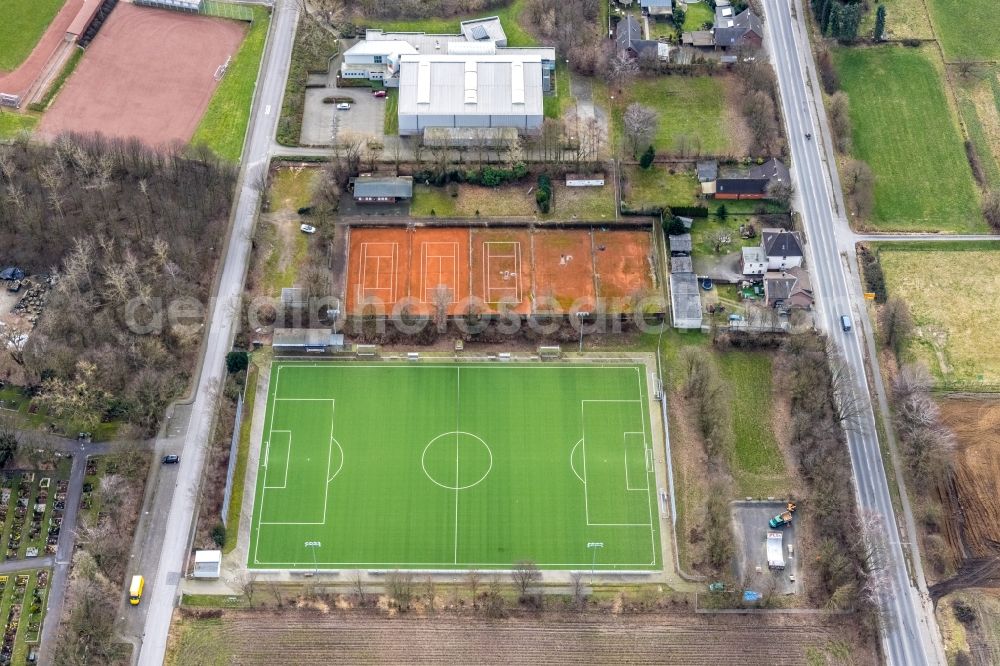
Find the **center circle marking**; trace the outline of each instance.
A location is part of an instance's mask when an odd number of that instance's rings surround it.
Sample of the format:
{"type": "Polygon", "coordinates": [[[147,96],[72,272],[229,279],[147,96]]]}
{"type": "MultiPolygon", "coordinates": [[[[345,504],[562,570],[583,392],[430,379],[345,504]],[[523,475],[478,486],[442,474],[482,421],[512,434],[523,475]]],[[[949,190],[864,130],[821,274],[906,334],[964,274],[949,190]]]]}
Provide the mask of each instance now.
{"type": "MultiPolygon", "coordinates": [[[[439,435],[430,440],[423,450],[421,458],[421,464],[425,474],[432,483],[449,490],[463,490],[474,487],[483,481],[489,475],[493,465],[493,456],[490,448],[483,439],[474,434],[462,431],[451,431],[439,435]],[[486,470],[478,479],[471,483],[459,485],[460,479],[456,478],[454,484],[440,483],[428,470],[426,464],[426,457],[428,452],[435,443],[449,437],[454,437],[468,438],[485,449],[489,457],[489,464],[486,470]]],[[[458,439],[458,446],[462,446],[464,440],[458,439]]]]}

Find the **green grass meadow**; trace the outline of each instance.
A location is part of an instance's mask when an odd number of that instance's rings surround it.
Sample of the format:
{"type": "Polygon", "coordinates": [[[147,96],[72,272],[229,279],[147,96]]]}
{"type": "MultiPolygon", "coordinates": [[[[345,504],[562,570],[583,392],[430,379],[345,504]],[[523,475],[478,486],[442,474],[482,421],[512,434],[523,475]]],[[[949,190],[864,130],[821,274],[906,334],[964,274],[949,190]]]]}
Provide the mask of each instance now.
{"type": "Polygon", "coordinates": [[[836,49],[835,57],[843,89],[849,94],[855,156],[871,165],[876,178],[874,210],[870,224],[881,231],[981,232],[985,230],[972,173],[963,150],[963,140],[945,94],[939,69],[932,60],[934,52],[900,47],[836,49]]]}
{"type": "Polygon", "coordinates": [[[253,95],[270,19],[268,11],[262,7],[254,7],[254,22],[217,89],[191,141],[192,145],[205,145],[222,158],[234,162],[240,160],[250,115],[253,95]]]}
{"type": "Polygon", "coordinates": [[[985,2],[965,2],[961,0],[927,0],[933,25],[946,57],[949,62],[956,60],[1000,60],[1000,43],[997,39],[997,35],[1000,31],[1000,8],[995,3],[985,2]]]}
{"type": "MultiPolygon", "coordinates": [[[[615,136],[623,137],[623,113],[630,103],[637,102],[658,112],[659,120],[653,145],[660,154],[675,150],[677,138],[683,135],[698,139],[701,154],[737,154],[739,149],[730,142],[727,120],[726,84],[722,77],[691,77],[671,76],[639,79],[629,84],[622,100],[615,99],[612,109],[615,136]]],[[[615,93],[609,89],[608,95],[615,93]]]]}
{"type": "Polygon", "coordinates": [[[0,5],[0,72],[8,72],[17,68],[29,55],[53,19],[65,2],[65,0],[4,0],[0,5]]]}
{"type": "Polygon", "coordinates": [[[23,114],[8,110],[5,110],[0,113],[0,139],[5,139],[14,138],[22,132],[32,132],[39,119],[38,115],[23,114]]]}
{"type": "Polygon", "coordinates": [[[506,35],[509,47],[519,47],[534,46],[538,43],[522,26],[520,22],[520,16],[526,4],[525,0],[515,0],[506,6],[492,10],[484,10],[473,15],[444,18],[409,19],[379,21],[372,26],[388,32],[426,32],[432,34],[458,34],[461,21],[488,16],[498,15],[506,35]]]}
{"type": "Polygon", "coordinates": [[[661,568],[655,474],[646,462],[652,444],[644,366],[473,364],[352,364],[285,362],[272,365],[248,562],[250,568],[362,568],[507,569],[520,560],[531,560],[544,569],[590,568],[594,554],[586,544],[601,542],[595,565],[601,570],[661,568]]]}

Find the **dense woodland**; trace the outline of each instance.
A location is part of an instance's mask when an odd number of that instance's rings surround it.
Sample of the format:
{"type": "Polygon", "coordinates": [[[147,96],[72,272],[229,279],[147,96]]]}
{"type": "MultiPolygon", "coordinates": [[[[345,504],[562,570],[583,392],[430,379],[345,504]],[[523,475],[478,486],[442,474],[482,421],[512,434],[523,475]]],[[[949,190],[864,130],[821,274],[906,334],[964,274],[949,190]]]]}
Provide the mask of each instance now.
{"type": "Polygon", "coordinates": [[[0,371],[33,387],[54,413],[83,429],[102,418],[119,418],[138,427],[142,433],[151,433],[168,401],[183,389],[199,342],[201,318],[196,305],[187,320],[173,326],[165,315],[161,325],[156,316],[183,298],[205,305],[222,245],[236,177],[235,170],[206,154],[158,153],[136,142],[66,135],[49,145],[20,141],[0,147],[0,263],[21,265],[29,274],[50,273],[55,279],[42,316],[22,355],[3,360],[0,371]]]}

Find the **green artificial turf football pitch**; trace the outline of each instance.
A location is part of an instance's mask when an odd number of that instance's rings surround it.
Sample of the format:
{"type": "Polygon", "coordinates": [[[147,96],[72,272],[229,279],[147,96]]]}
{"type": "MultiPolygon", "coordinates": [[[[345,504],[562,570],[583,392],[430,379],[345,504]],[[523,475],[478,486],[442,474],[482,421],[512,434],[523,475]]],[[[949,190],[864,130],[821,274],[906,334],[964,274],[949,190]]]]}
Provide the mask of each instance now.
{"type": "Polygon", "coordinates": [[[543,568],[589,569],[596,558],[596,569],[659,569],[662,563],[645,370],[642,365],[494,364],[424,363],[275,363],[272,368],[258,472],[248,566],[260,569],[410,568],[415,569],[511,568],[514,563],[528,559],[543,568]]]}

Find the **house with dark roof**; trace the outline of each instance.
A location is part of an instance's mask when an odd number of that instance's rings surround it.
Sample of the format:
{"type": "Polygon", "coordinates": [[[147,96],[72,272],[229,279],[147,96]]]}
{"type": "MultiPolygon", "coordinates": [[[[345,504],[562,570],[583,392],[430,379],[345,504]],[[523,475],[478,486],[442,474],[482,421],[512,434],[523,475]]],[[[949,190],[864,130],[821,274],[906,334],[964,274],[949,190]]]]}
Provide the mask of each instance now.
{"type": "Polygon", "coordinates": [[[804,258],[802,237],[799,232],[771,228],[762,230],[761,235],[762,240],[761,247],[767,259],[767,271],[778,271],[801,266],[804,258]]]}
{"type": "Polygon", "coordinates": [[[811,309],[815,299],[807,273],[803,268],[796,267],[783,271],[766,273],[764,277],[764,286],[765,302],[768,307],[784,310],[795,309],[811,309]]]}
{"type": "Polygon", "coordinates": [[[351,179],[350,183],[352,187],[354,201],[361,203],[394,203],[400,200],[412,198],[413,180],[411,176],[399,176],[395,177],[364,175],[351,179]]]}
{"type": "Polygon", "coordinates": [[[765,199],[771,186],[778,183],[791,184],[789,169],[779,160],[771,159],[764,163],[753,167],[747,171],[737,170],[730,170],[724,174],[720,174],[716,182],[716,187],[714,197],[718,199],[765,199]]]}
{"type": "Polygon", "coordinates": [[[673,0],[640,0],[640,4],[643,13],[651,17],[660,18],[668,18],[672,16],[673,12],[673,0]]]}
{"type": "Polygon", "coordinates": [[[734,8],[727,2],[717,2],[714,25],[714,33],[715,47],[727,50],[737,50],[742,48],[761,49],[763,42],[763,27],[760,18],[749,8],[736,15],[734,8]]]}
{"type": "Polygon", "coordinates": [[[659,51],[659,43],[654,40],[643,40],[643,33],[640,21],[630,14],[624,17],[618,24],[616,28],[616,49],[619,54],[625,53],[634,58],[639,58],[648,53],[654,57],[658,57],[659,51]]]}

